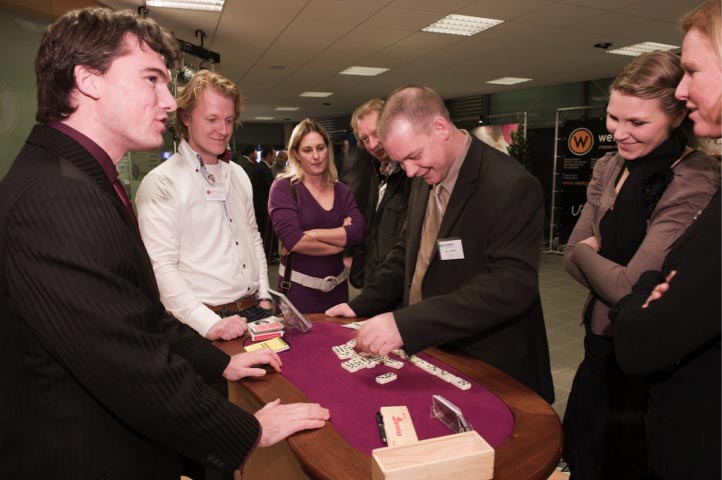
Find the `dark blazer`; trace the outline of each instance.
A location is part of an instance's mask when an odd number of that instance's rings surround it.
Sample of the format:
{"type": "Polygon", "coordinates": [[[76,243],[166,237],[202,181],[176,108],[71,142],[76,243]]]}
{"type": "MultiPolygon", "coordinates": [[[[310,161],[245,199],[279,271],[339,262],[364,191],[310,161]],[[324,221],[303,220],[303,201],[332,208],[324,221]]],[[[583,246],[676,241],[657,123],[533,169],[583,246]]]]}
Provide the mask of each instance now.
{"type": "Polygon", "coordinates": [[[270,262],[274,242],[273,239],[274,232],[270,221],[268,209],[268,201],[270,188],[274,180],[274,176],[271,169],[265,161],[261,161],[252,169],[249,175],[253,194],[254,211],[258,228],[264,243],[264,251],[270,262]]]}
{"type": "Polygon", "coordinates": [[[378,209],[376,209],[379,195],[379,187],[382,176],[378,171],[374,171],[371,181],[368,203],[365,214],[366,224],[363,244],[354,251],[353,262],[350,274],[350,281],[355,288],[363,288],[366,278],[370,278],[384,262],[386,256],[400,237],[405,220],[411,182],[403,170],[399,170],[388,177],[386,191],[378,209]]]}
{"type": "Polygon", "coordinates": [[[353,148],[348,154],[342,158],[342,167],[339,173],[339,180],[343,183],[347,185],[353,194],[360,211],[365,214],[367,209],[372,175],[373,175],[375,159],[363,148],[353,148]]]}
{"type": "Polygon", "coordinates": [[[246,173],[250,176],[251,171],[254,169],[257,164],[255,162],[245,155],[240,155],[238,158],[237,163],[243,168],[246,173]]]}
{"type": "MultiPolygon", "coordinates": [[[[465,259],[441,261],[436,248],[422,284],[422,302],[393,312],[408,354],[437,344],[465,352],[498,368],[530,387],[551,403],[554,397],[550,369],[548,348],[538,288],[538,264],[543,233],[543,206],[540,184],[517,161],[473,138],[440,227],[439,238],[460,238],[465,259]]],[[[387,257],[386,263],[360,295],[349,303],[358,316],[370,316],[393,308],[393,299],[403,292],[404,305],[408,305],[409,288],[413,277],[430,187],[420,179],[414,179],[408,206],[405,233],[387,257]]]]}
{"type": "Polygon", "coordinates": [[[0,478],[34,479],[51,477],[61,479],[115,478],[124,479],[179,479],[181,455],[206,467],[229,473],[238,468],[259,437],[259,424],[252,415],[230,404],[203,381],[219,378],[229,358],[183,324],[164,314],[150,262],[136,227],[98,162],[78,143],[56,130],[45,126],[36,126],[0,187],[0,417],[0,478]]]}
{"type": "Polygon", "coordinates": [[[710,203],[696,220],[672,246],[664,262],[661,272],[649,271],[643,274],[631,293],[612,308],[609,318],[616,319],[614,334],[616,356],[622,369],[631,374],[643,374],[650,386],[650,400],[646,419],[649,465],[663,479],[720,478],[720,452],[721,448],[720,419],[722,356],[720,345],[721,279],[720,270],[722,241],[720,227],[721,210],[720,194],[718,190],[710,203]],[[642,308],[653,288],[664,280],[671,270],[677,271],[668,291],[659,299],[642,308]]]}

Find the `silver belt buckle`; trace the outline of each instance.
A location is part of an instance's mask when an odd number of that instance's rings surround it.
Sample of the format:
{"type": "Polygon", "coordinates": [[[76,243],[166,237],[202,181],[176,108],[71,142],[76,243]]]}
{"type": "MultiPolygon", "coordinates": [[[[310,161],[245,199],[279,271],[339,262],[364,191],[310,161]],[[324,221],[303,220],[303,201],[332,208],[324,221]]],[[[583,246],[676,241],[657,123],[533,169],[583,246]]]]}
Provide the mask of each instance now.
{"type": "Polygon", "coordinates": [[[329,292],[335,288],[338,284],[337,278],[334,276],[327,276],[322,279],[322,282],[320,290],[324,293],[325,293],[329,292]]]}

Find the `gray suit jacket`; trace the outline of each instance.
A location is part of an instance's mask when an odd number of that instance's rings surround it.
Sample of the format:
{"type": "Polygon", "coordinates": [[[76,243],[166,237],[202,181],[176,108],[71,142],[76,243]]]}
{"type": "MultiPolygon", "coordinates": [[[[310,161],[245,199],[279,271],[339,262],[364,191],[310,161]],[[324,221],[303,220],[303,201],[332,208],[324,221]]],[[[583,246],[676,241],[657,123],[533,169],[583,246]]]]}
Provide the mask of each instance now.
{"type": "MultiPolygon", "coordinates": [[[[445,239],[459,238],[462,242],[464,259],[442,261],[436,248],[422,284],[423,302],[396,310],[394,314],[407,352],[412,353],[431,346],[441,345],[470,354],[500,369],[534,390],[551,403],[554,397],[549,362],[549,354],[538,288],[538,264],[543,233],[543,206],[540,184],[518,162],[473,138],[442,221],[438,238],[445,239]]],[[[408,305],[409,286],[415,269],[425,211],[430,188],[420,179],[415,179],[411,191],[404,234],[388,256],[385,264],[360,296],[350,302],[351,307],[359,316],[369,316],[391,309],[393,300],[403,292],[404,305],[408,305]]]]}

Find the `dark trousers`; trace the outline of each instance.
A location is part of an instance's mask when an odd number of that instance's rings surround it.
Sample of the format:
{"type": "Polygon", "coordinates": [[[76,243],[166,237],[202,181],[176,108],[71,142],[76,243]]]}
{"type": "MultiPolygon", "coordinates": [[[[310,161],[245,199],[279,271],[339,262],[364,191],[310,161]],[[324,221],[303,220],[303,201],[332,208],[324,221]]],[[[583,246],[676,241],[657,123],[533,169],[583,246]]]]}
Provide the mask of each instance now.
{"type": "Polygon", "coordinates": [[[648,470],[645,425],[645,416],[649,401],[649,387],[642,376],[628,375],[621,370],[615,358],[613,337],[593,335],[587,330],[584,342],[586,356],[576,372],[563,421],[564,437],[563,456],[570,468],[572,480],[624,479],[641,480],[654,478],[648,470]]]}
{"type": "Polygon", "coordinates": [[[269,216],[263,224],[264,226],[262,229],[259,227],[264,247],[264,251],[267,263],[270,263],[279,259],[279,243],[278,239],[269,216]]]}

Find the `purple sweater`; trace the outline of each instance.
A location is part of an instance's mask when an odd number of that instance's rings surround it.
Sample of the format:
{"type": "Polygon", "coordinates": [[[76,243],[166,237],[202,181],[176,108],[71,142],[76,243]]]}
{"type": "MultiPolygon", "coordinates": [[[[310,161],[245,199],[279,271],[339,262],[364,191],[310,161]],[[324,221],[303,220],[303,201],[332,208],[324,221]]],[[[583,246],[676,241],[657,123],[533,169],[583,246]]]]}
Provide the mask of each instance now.
{"type": "MultiPolygon", "coordinates": [[[[351,217],[353,224],[345,227],[347,238],[346,246],[357,245],[363,241],[364,221],[351,192],[348,187],[339,182],[334,185],[334,202],[331,210],[324,210],[304,185],[300,182],[295,184],[298,197],[298,206],[293,199],[289,179],[283,178],[275,180],[269,193],[269,212],[275,232],[286,249],[291,250],[302,237],[304,231],[317,228],[328,229],[341,226],[345,217],[351,217]]],[[[326,293],[293,282],[288,294],[289,300],[303,313],[321,313],[332,306],[348,301],[348,285],[346,281],[326,293]]],[[[338,275],[344,270],[342,253],[326,256],[315,256],[293,253],[293,270],[318,278],[338,275]]],[[[280,287],[280,275],[276,286],[280,287]]],[[[285,257],[281,260],[285,266],[285,257]]]]}

